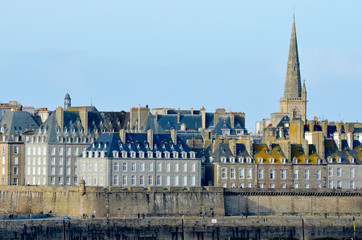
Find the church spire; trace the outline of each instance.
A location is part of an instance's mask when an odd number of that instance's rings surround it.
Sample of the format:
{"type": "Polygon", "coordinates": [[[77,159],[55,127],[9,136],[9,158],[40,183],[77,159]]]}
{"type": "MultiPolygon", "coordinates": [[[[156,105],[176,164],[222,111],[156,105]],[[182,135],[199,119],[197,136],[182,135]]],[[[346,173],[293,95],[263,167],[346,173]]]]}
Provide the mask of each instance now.
{"type": "Polygon", "coordinates": [[[287,67],[287,71],[284,92],[284,97],[291,98],[296,98],[301,97],[301,83],[300,70],[298,52],[297,41],[295,23],[295,19],[293,15],[293,23],[291,36],[289,53],[287,67]]]}

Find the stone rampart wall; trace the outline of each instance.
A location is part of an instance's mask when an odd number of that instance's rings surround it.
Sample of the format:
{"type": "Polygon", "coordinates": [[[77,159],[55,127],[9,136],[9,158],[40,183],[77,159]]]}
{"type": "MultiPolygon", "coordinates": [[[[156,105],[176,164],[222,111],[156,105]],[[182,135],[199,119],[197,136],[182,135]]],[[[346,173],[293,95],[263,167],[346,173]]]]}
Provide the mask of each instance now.
{"type": "Polygon", "coordinates": [[[0,190],[0,215],[12,214],[19,214],[52,213],[59,216],[66,215],[73,217],[81,217],[83,213],[89,216],[93,214],[97,217],[103,217],[108,214],[112,217],[135,216],[139,213],[148,216],[198,216],[201,211],[209,213],[213,210],[216,216],[231,215],[281,215],[285,214],[300,215],[332,214],[339,215],[360,215],[362,208],[362,190],[353,191],[335,190],[281,191],[241,189],[226,189],[215,187],[202,188],[198,187],[192,188],[112,188],[90,187],[84,189],[80,187],[38,187],[16,186],[3,186],[0,190]]]}

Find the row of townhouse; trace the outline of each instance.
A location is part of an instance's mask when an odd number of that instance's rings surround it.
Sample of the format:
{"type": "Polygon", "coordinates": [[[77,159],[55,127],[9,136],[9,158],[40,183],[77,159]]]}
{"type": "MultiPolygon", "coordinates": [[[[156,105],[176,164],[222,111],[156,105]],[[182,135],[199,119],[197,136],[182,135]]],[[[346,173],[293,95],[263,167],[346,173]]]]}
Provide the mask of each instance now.
{"type": "Polygon", "coordinates": [[[207,174],[204,183],[210,185],[224,187],[259,188],[296,188],[311,189],[330,188],[353,189],[362,187],[362,166],[361,162],[362,150],[362,145],[359,141],[355,141],[356,146],[352,149],[346,148],[339,150],[334,140],[328,138],[324,143],[324,149],[327,153],[325,159],[319,156],[314,145],[310,145],[304,146],[296,144],[292,144],[288,141],[284,141],[274,144],[254,144],[250,143],[246,140],[242,140],[238,142],[233,141],[214,143],[210,150],[209,156],[209,160],[205,165],[207,174]]]}

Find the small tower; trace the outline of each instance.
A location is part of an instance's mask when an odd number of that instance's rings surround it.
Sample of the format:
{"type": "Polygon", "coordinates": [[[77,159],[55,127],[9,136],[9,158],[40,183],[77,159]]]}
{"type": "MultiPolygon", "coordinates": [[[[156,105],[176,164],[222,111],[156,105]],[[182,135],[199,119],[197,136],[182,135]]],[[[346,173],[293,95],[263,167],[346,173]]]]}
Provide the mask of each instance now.
{"type": "Polygon", "coordinates": [[[69,94],[68,93],[65,95],[64,102],[64,109],[66,110],[71,107],[71,99],[69,94]]]}

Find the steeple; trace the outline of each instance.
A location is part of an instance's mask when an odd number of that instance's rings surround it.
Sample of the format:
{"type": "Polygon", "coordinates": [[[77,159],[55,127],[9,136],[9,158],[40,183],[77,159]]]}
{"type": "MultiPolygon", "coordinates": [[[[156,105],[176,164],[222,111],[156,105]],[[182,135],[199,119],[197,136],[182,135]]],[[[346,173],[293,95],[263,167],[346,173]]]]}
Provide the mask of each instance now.
{"type": "Polygon", "coordinates": [[[293,23],[291,36],[289,53],[287,67],[287,71],[284,92],[284,97],[287,98],[297,98],[302,97],[301,94],[301,83],[300,70],[298,52],[297,41],[295,23],[295,19],[293,15],[293,23]]]}

